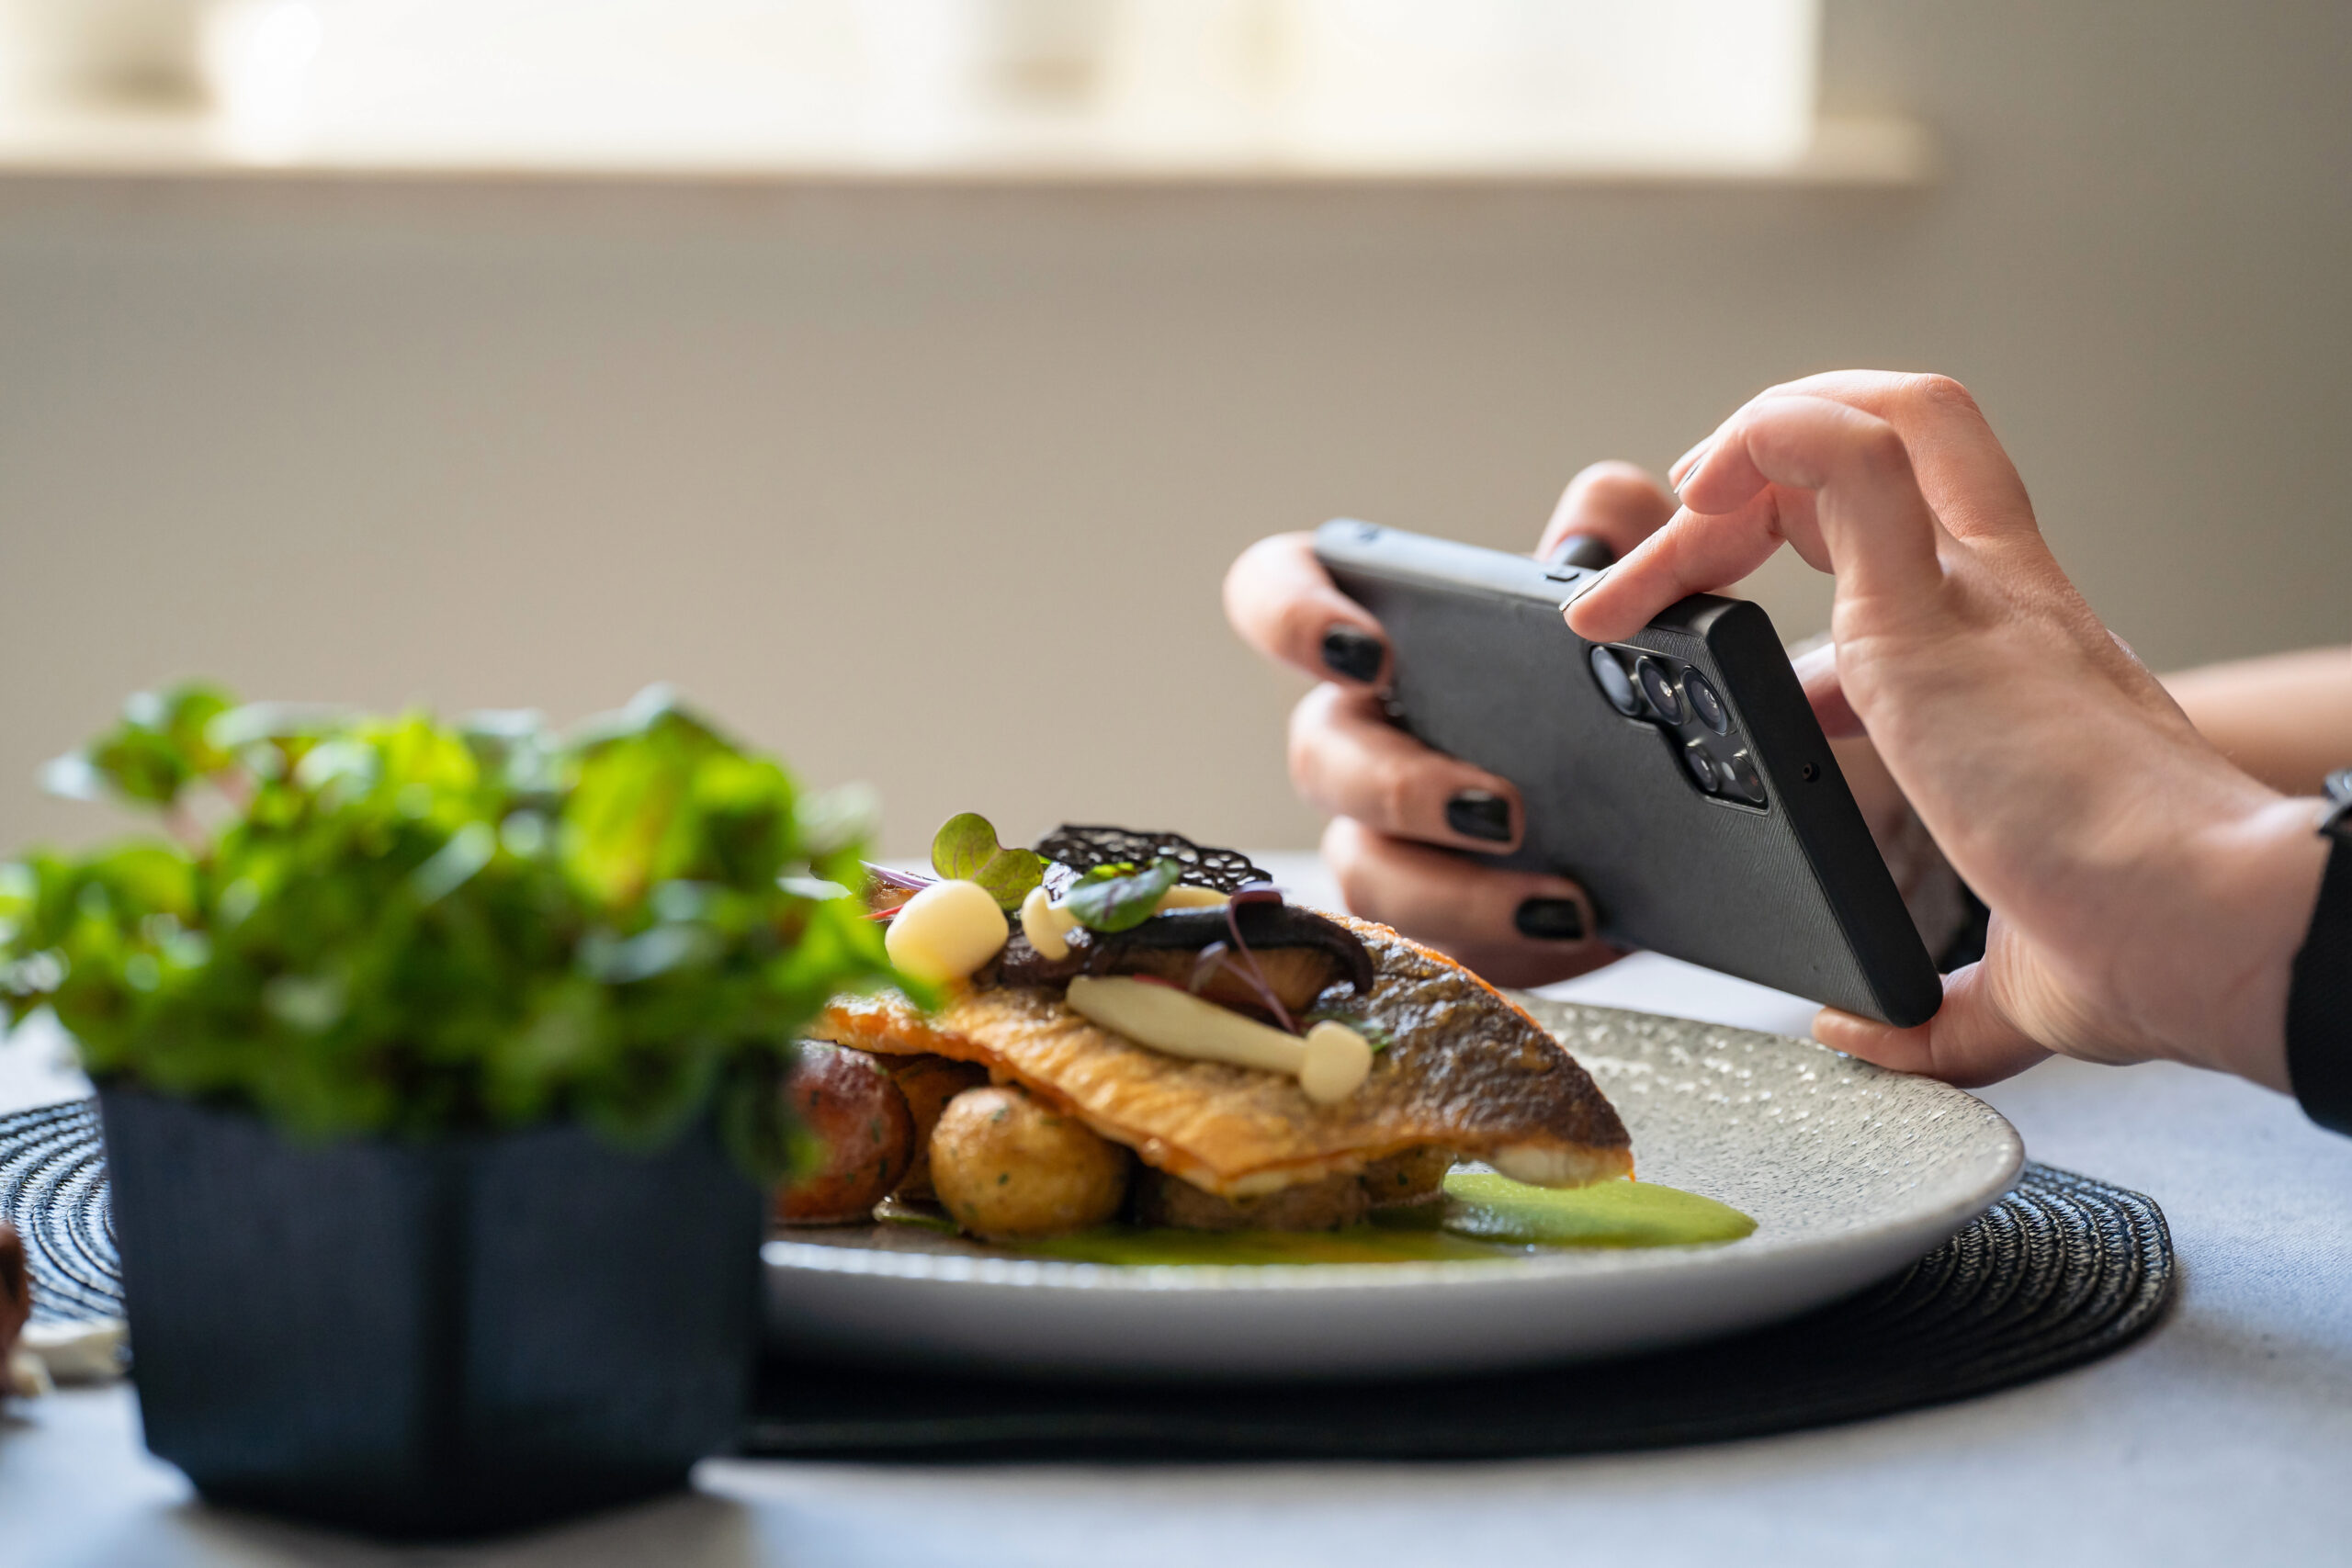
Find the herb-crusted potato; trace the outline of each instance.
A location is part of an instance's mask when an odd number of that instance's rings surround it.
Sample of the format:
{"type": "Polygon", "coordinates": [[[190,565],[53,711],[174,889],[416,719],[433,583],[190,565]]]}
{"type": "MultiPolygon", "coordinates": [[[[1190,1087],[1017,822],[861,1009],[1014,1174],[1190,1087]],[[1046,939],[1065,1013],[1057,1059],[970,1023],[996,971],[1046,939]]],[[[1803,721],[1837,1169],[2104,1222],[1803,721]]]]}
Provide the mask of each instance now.
{"type": "Polygon", "coordinates": [[[1014,1087],[968,1089],[950,1100],[933,1133],[929,1147],[931,1180],[939,1200],[962,1229],[988,1239],[1004,1239],[1057,1234],[1101,1224],[1116,1214],[1126,1193],[1128,1151],[1096,1135],[1076,1120],[1055,1112],[1014,1087]]]}
{"type": "Polygon", "coordinates": [[[875,1205],[894,1190],[906,1174],[916,1150],[914,1123],[905,1096],[872,1055],[855,1050],[806,1043],[783,1090],[792,1112],[823,1147],[823,1164],[816,1170],[785,1184],[775,1195],[775,1216],[786,1224],[847,1224],[867,1221],[875,1205]]]}

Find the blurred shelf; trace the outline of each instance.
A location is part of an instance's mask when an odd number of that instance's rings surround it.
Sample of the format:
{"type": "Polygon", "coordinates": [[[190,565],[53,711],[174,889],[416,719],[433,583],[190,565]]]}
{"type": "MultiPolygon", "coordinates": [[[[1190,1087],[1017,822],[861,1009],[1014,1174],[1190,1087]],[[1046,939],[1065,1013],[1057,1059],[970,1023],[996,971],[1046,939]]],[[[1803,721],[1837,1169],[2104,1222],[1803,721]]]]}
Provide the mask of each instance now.
{"type": "Polygon", "coordinates": [[[1560,186],[1906,189],[1932,185],[1939,169],[1933,137],[1922,124],[1898,116],[1823,118],[1809,146],[1794,156],[1767,158],[1529,145],[1401,156],[1376,147],[1285,147],[1269,138],[1191,145],[1119,140],[1071,122],[1006,120],[921,142],[816,136],[563,136],[511,125],[491,133],[377,132],[302,138],[186,109],[22,107],[0,113],[0,186],[63,181],[513,183],[707,183],[892,187],[1195,187],[1560,186]]]}

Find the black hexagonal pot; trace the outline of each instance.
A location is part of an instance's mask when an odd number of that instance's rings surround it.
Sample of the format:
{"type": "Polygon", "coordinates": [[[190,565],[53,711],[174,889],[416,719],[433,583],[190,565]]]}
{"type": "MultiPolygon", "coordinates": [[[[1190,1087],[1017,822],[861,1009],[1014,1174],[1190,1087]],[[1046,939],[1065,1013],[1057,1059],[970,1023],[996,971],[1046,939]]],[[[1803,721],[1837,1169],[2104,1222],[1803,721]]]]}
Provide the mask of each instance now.
{"type": "Polygon", "coordinates": [[[731,1445],[742,1416],[757,1348],[763,1194],[729,1162],[707,1128],[650,1157],[620,1153],[576,1125],[423,1144],[357,1140],[309,1147],[288,1142],[256,1119],[118,1087],[100,1092],[134,1366],[148,1447],[186,1472],[206,1498],[395,1536],[453,1537],[510,1529],[676,1488],[696,1459],[731,1445]]]}

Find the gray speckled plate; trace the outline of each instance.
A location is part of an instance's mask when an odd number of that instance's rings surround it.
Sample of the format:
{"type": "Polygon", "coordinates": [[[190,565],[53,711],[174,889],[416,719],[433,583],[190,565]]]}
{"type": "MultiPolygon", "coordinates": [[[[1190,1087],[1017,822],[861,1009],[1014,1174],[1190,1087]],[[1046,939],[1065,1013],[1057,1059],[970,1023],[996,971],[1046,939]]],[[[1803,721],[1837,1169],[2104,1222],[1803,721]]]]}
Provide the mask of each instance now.
{"type": "Polygon", "coordinates": [[[1255,1267],[1118,1267],[1025,1258],[909,1227],[804,1232],[765,1247],[771,1330],[799,1349],[1070,1374],[1283,1377],[1442,1371],[1604,1355],[1682,1342],[1760,1324],[1821,1304],[1893,1272],[1959,1230],[2010,1185],[2024,1158],[2018,1133],[1993,1109],[1949,1085],[1887,1072],[1797,1039],[1637,1013],[1521,998],[1593,1074],[1630,1127],[1640,1176],[1727,1201],[1758,1220],[1753,1235],[1718,1247],[1566,1251],[1484,1261],[1255,1267]]]}

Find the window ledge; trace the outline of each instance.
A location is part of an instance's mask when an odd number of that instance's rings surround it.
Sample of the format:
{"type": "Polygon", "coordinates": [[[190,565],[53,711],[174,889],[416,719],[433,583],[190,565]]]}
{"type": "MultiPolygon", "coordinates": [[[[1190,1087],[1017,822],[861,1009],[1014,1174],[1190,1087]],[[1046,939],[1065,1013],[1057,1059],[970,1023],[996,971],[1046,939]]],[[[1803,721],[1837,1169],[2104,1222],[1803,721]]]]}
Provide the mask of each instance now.
{"type": "Polygon", "coordinates": [[[1237,141],[1201,148],[1123,147],[1046,125],[1012,126],[920,148],[784,141],[596,145],[593,139],[378,134],[307,144],[277,138],[199,112],[92,107],[17,109],[0,115],[0,183],[71,180],[725,183],[865,186],[1363,187],[1397,186],[1563,186],[1905,189],[1934,184],[1939,167],[1932,136],[1921,123],[1895,115],[1823,118],[1809,147],[1792,158],[1747,160],[1711,154],[1635,153],[1532,144],[1402,159],[1375,149],[1290,149],[1237,141]]]}

